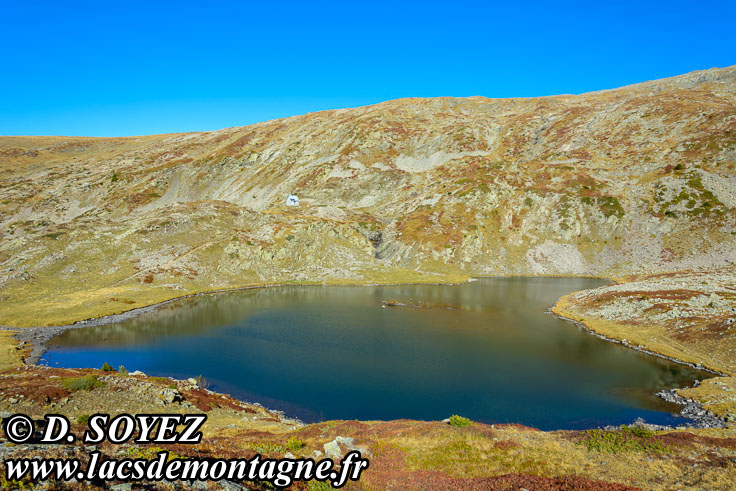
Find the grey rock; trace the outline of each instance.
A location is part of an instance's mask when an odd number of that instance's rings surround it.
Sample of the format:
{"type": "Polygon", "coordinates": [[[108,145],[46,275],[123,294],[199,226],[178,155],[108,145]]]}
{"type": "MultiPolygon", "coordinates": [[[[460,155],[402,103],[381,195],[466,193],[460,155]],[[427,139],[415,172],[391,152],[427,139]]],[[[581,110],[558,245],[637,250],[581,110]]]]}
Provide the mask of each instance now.
{"type": "Polygon", "coordinates": [[[656,395],[666,401],[683,406],[680,412],[680,416],[691,420],[692,422],[686,425],[691,428],[724,428],[727,424],[722,420],[709,411],[705,410],[702,405],[693,400],[687,399],[679,395],[674,388],[670,390],[663,390],[657,393],[656,395]]]}
{"type": "Polygon", "coordinates": [[[353,437],[346,437],[338,436],[332,441],[324,444],[325,456],[334,459],[339,459],[345,454],[351,451],[357,451],[364,455],[372,456],[370,452],[364,447],[355,445],[353,437]]]}
{"type": "Polygon", "coordinates": [[[163,391],[162,396],[163,402],[166,404],[171,404],[175,402],[179,402],[183,400],[183,398],[179,392],[175,389],[168,388],[163,391]]]}
{"type": "Polygon", "coordinates": [[[241,485],[224,479],[217,482],[220,486],[222,491],[243,491],[247,489],[241,485]]]}
{"type": "Polygon", "coordinates": [[[353,446],[354,444],[354,439],[351,437],[343,437],[339,436],[335,438],[336,442],[341,445],[344,445],[349,448],[353,446]]]}
{"type": "Polygon", "coordinates": [[[323,445],[325,456],[329,458],[335,459],[339,459],[343,456],[342,450],[336,440],[333,440],[323,445]]]}

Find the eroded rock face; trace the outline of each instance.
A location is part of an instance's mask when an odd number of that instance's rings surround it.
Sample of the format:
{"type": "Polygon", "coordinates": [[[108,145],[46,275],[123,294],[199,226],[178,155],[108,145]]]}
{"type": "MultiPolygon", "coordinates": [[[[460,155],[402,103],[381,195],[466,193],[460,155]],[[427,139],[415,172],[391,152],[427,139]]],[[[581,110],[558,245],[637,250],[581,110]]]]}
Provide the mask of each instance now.
{"type": "MultiPolygon", "coordinates": [[[[120,138],[0,137],[0,289],[6,306],[37,305],[50,315],[69,308],[68,320],[83,306],[94,304],[101,314],[135,307],[145,298],[157,300],[191,292],[271,282],[359,282],[409,280],[448,274],[560,274],[615,275],[717,266],[736,260],[735,185],[736,173],[736,70],[733,66],[591,94],[523,99],[447,98],[398,100],[360,108],[322,112],[212,132],[120,138]],[[286,208],[283,201],[289,193],[299,194],[301,206],[286,208]],[[81,292],[99,292],[83,300],[81,292]]],[[[19,324],[12,315],[0,323],[19,324]]]]}
{"type": "Polygon", "coordinates": [[[585,259],[574,244],[560,244],[549,241],[528,250],[526,257],[530,269],[533,274],[541,275],[550,274],[562,274],[577,275],[584,274],[586,270],[585,259]]]}

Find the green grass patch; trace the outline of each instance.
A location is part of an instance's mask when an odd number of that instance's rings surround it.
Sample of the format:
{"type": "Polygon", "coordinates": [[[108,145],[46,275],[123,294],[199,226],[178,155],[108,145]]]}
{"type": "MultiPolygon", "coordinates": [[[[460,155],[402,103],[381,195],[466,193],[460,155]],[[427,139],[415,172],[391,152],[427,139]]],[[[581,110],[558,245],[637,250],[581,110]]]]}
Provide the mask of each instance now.
{"type": "Polygon", "coordinates": [[[291,451],[298,451],[302,449],[305,445],[305,442],[298,438],[294,436],[291,436],[288,440],[286,444],[286,449],[290,450],[291,451]]]}
{"type": "Polygon", "coordinates": [[[251,444],[251,448],[255,451],[260,454],[284,453],[287,449],[286,447],[281,445],[266,441],[258,442],[251,444]]]}
{"type": "MultiPolygon", "coordinates": [[[[160,452],[168,451],[169,450],[159,447],[130,447],[125,452],[125,456],[134,459],[155,460],[160,452]]],[[[184,456],[169,451],[167,462],[176,459],[182,459],[184,456]]]]}
{"type": "Polygon", "coordinates": [[[624,211],[619,201],[615,197],[607,196],[597,198],[599,208],[603,214],[607,217],[614,215],[619,218],[624,217],[624,211]]]}
{"type": "Polygon", "coordinates": [[[5,476],[0,476],[0,489],[26,490],[30,490],[34,489],[34,483],[27,476],[20,480],[7,480],[5,476]]]}
{"type": "Polygon", "coordinates": [[[580,199],[585,204],[591,206],[596,205],[606,218],[614,215],[618,218],[622,218],[625,213],[620,203],[617,198],[610,196],[601,196],[595,197],[585,196],[580,199]]]}
{"type": "Polygon", "coordinates": [[[646,438],[648,439],[654,437],[656,433],[653,431],[648,429],[637,427],[632,427],[624,425],[621,430],[634,436],[640,438],[646,438]]]}
{"type": "Polygon", "coordinates": [[[669,453],[670,448],[653,439],[656,433],[645,429],[625,426],[619,431],[609,431],[597,429],[585,431],[585,438],[580,442],[587,450],[605,453],[643,452],[660,454],[669,453]]]}
{"type": "Polygon", "coordinates": [[[77,377],[61,378],[61,386],[72,392],[82,390],[90,391],[96,388],[100,388],[105,386],[104,382],[99,380],[97,375],[86,375],[88,376],[77,377]]]}
{"type": "Polygon", "coordinates": [[[452,426],[461,428],[468,427],[474,423],[469,419],[458,415],[452,415],[449,419],[449,424],[452,426]]]}

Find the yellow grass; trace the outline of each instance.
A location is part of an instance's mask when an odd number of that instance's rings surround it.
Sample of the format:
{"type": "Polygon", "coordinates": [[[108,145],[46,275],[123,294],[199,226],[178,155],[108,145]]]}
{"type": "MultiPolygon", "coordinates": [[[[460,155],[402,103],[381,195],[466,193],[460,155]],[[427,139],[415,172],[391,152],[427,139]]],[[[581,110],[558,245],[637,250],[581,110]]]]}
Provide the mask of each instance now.
{"type": "MultiPolygon", "coordinates": [[[[5,301],[0,319],[0,324],[18,328],[42,326],[65,325],[84,320],[117,314],[174,299],[197,294],[273,286],[277,286],[280,282],[264,282],[236,285],[220,285],[210,288],[193,288],[182,291],[159,287],[134,284],[75,291],[66,294],[48,295],[39,295],[29,288],[28,294],[24,295],[17,291],[14,294],[15,301],[5,301]],[[112,299],[126,299],[123,303],[112,299]]],[[[365,273],[370,279],[360,280],[334,280],[303,282],[288,282],[289,285],[362,285],[385,284],[454,284],[466,282],[470,277],[459,274],[430,274],[409,270],[390,271],[392,272],[365,273]]]]}
{"type": "Polygon", "coordinates": [[[572,294],[562,297],[553,307],[552,311],[563,317],[582,323],[592,331],[614,340],[621,341],[625,340],[629,345],[638,346],[647,350],[687,363],[699,363],[706,368],[725,373],[736,374],[736,368],[733,364],[734,360],[729,360],[727,352],[714,351],[711,346],[701,346],[691,343],[682,343],[668,336],[666,330],[662,327],[654,325],[638,324],[634,326],[604,319],[595,318],[581,314],[576,308],[576,304],[571,300],[572,294]]]}
{"type": "Polygon", "coordinates": [[[22,350],[19,349],[18,342],[12,337],[17,331],[2,330],[4,331],[0,331],[0,372],[19,366],[23,364],[22,357],[22,350]]]}

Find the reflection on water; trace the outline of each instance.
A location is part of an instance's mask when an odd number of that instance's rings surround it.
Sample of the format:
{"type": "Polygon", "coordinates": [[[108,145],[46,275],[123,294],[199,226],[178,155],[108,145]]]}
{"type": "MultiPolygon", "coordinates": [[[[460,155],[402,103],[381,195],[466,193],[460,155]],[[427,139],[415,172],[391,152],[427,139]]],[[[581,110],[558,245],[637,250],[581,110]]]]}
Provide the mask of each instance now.
{"type": "Polygon", "coordinates": [[[105,362],[156,375],[168,375],[181,378],[202,374],[215,388],[310,421],[325,419],[442,419],[456,413],[485,422],[517,422],[542,428],[576,428],[632,422],[637,416],[656,423],[674,423],[669,412],[678,410],[652,395],[661,388],[688,385],[705,374],[596,339],[571,324],[544,313],[560,295],[604,284],[600,280],[560,278],[492,278],[457,286],[422,285],[366,287],[279,287],[197,297],[170,303],[150,313],[113,325],[69,330],[52,340],[45,358],[51,365],[99,367],[105,362]],[[380,307],[384,299],[436,308],[380,307]]]}

